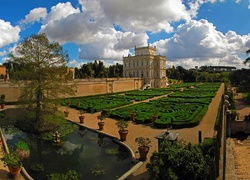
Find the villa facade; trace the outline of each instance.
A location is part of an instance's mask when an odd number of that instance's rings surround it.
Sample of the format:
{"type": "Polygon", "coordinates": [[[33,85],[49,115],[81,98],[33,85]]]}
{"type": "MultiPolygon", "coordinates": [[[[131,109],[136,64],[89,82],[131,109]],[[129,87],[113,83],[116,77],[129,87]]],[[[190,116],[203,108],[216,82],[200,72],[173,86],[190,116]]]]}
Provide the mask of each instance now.
{"type": "Polygon", "coordinates": [[[149,85],[153,87],[159,88],[166,87],[167,80],[166,71],[166,56],[156,55],[156,47],[152,47],[148,45],[149,46],[141,47],[137,47],[135,46],[134,50],[135,54],[134,56],[130,55],[126,56],[128,57],[123,57],[123,77],[128,78],[128,77],[133,78],[139,78],[143,79],[143,85],[149,85]]]}

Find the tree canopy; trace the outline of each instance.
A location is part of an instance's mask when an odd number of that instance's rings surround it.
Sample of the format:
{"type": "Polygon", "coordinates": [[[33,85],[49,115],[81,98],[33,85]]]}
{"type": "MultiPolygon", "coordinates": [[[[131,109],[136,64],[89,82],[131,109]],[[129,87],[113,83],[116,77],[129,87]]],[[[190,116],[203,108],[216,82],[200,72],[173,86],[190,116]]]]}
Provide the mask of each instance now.
{"type": "Polygon", "coordinates": [[[97,63],[96,59],[94,62],[90,62],[86,64],[84,64],[79,68],[75,68],[75,78],[80,78],[78,79],[87,78],[105,78],[122,77],[123,75],[123,65],[117,63],[108,67],[105,67],[103,62],[102,61],[98,61],[97,63]]]}
{"type": "MultiPolygon", "coordinates": [[[[244,63],[246,64],[247,63],[250,61],[250,57],[248,57],[245,61],[244,63]]],[[[250,53],[250,49],[246,51],[247,55],[250,53]]]]}
{"type": "Polygon", "coordinates": [[[176,180],[193,180],[208,179],[210,167],[209,165],[210,161],[204,156],[201,148],[197,145],[193,145],[190,143],[186,144],[181,141],[172,141],[165,139],[160,146],[159,152],[154,152],[150,158],[150,163],[147,164],[147,168],[149,172],[150,176],[152,180],[163,180],[167,179],[176,180]]]}
{"type": "Polygon", "coordinates": [[[46,131],[48,127],[53,127],[52,122],[48,122],[49,117],[54,115],[55,111],[52,108],[55,102],[55,100],[64,95],[73,94],[74,92],[74,86],[67,83],[67,69],[66,64],[68,61],[69,57],[66,51],[65,52],[58,42],[50,42],[45,34],[37,34],[25,39],[15,47],[15,52],[13,52],[9,55],[11,64],[12,62],[17,68],[10,73],[12,82],[20,86],[21,94],[19,99],[22,103],[23,107],[28,110],[26,114],[28,119],[32,119],[31,120],[34,124],[36,131],[46,131]],[[45,123],[47,121],[51,126],[45,123]]]}

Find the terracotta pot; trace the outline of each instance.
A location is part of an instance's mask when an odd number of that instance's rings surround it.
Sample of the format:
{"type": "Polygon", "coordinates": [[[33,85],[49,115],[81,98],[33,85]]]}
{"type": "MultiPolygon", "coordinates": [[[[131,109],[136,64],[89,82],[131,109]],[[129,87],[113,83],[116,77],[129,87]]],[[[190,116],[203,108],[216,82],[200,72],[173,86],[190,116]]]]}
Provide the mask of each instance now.
{"type": "Polygon", "coordinates": [[[135,113],[131,113],[130,116],[131,120],[134,121],[135,121],[135,118],[136,114],[135,113]]]}
{"type": "Polygon", "coordinates": [[[146,160],[148,152],[149,152],[149,146],[140,146],[139,148],[138,146],[139,155],[140,153],[140,158],[139,159],[143,161],[146,160]]]}
{"type": "Polygon", "coordinates": [[[4,110],[5,105],[6,104],[2,104],[0,105],[2,110],[3,108],[4,110]]]}
{"type": "Polygon", "coordinates": [[[69,113],[69,111],[64,111],[65,117],[68,117],[69,113]]]}
{"type": "Polygon", "coordinates": [[[18,178],[20,175],[21,167],[8,167],[10,172],[10,174],[9,174],[12,179],[18,179],[18,178]]]}
{"type": "Polygon", "coordinates": [[[155,120],[159,117],[158,116],[154,116],[156,115],[152,116],[152,121],[154,124],[155,120]]]}
{"type": "Polygon", "coordinates": [[[126,141],[127,136],[128,132],[128,130],[126,130],[120,131],[122,130],[118,131],[120,136],[120,141],[126,141]]]}
{"type": "Polygon", "coordinates": [[[82,116],[79,116],[79,120],[81,124],[84,123],[84,118],[86,117],[82,116]]]}
{"type": "Polygon", "coordinates": [[[99,130],[103,130],[104,128],[104,126],[105,122],[98,122],[99,130]]]}

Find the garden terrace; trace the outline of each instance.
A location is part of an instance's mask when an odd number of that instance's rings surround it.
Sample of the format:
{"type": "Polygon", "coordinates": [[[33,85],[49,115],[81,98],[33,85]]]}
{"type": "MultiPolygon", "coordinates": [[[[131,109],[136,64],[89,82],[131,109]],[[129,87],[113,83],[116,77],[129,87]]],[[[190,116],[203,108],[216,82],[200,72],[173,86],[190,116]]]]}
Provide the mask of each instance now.
{"type": "Polygon", "coordinates": [[[140,123],[152,123],[152,115],[157,115],[158,119],[154,122],[154,126],[160,128],[165,128],[170,126],[173,128],[181,128],[197,126],[203,118],[212,99],[215,95],[221,83],[184,83],[173,85],[168,88],[163,88],[149,89],[142,91],[136,90],[118,94],[112,94],[78,98],[67,99],[62,101],[62,105],[66,105],[69,103],[70,107],[84,110],[90,113],[93,113],[106,110],[111,111],[110,116],[111,118],[118,119],[131,120],[131,112],[136,113],[135,122],[140,123]],[[159,97],[158,99],[147,102],[140,102],[137,104],[132,104],[134,99],[136,101],[141,101],[159,96],[163,96],[168,94],[168,97],[159,97]],[[182,91],[179,91],[181,87],[182,91]]]}
{"type": "Polygon", "coordinates": [[[111,117],[117,119],[121,119],[130,120],[130,113],[132,112],[136,113],[135,122],[140,123],[152,123],[152,116],[156,114],[159,118],[154,122],[154,126],[160,128],[165,128],[171,126],[174,128],[181,128],[197,126],[200,122],[205,114],[210,103],[213,97],[215,96],[220,84],[216,83],[208,83],[211,85],[201,85],[198,89],[194,88],[190,88],[180,92],[179,91],[175,91],[167,97],[163,97],[156,100],[152,100],[146,103],[144,102],[117,109],[111,112],[111,117]]]}
{"type": "Polygon", "coordinates": [[[146,103],[144,102],[121,108],[111,111],[111,117],[117,119],[121,119],[130,120],[130,112],[136,112],[135,122],[140,123],[152,123],[152,117],[154,114],[158,115],[158,119],[154,123],[155,127],[161,128],[165,128],[171,126],[174,128],[188,127],[197,126],[206,112],[208,105],[209,99],[205,102],[195,102],[195,99],[191,102],[187,102],[183,99],[178,101],[163,101],[168,98],[160,98],[162,99],[151,101],[146,103]]]}
{"type": "Polygon", "coordinates": [[[121,95],[114,94],[116,95],[112,95],[94,96],[88,97],[74,98],[61,100],[61,105],[65,106],[69,106],[69,107],[78,109],[79,110],[85,110],[86,112],[93,113],[101,111],[106,109],[111,109],[126,105],[131,104],[134,102],[125,96],[121,95]]]}

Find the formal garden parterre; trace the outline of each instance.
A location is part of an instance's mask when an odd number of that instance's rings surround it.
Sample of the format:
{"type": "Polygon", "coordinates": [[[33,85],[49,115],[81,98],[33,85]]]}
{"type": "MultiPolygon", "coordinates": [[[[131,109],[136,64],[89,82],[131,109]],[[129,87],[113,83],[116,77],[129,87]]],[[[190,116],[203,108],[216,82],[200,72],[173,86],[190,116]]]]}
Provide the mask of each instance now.
{"type": "Polygon", "coordinates": [[[120,120],[124,120],[128,121],[131,120],[131,113],[135,113],[135,117],[133,120],[137,123],[153,123],[154,126],[158,128],[180,128],[193,127],[198,125],[204,116],[211,101],[220,86],[220,83],[182,83],[173,85],[167,88],[159,88],[142,90],[136,90],[120,93],[101,95],[86,97],[63,99],[60,104],[81,110],[84,110],[89,113],[93,113],[103,111],[107,112],[109,117],[120,120]],[[155,97],[159,97],[148,102],[142,102],[145,100],[154,98],[155,97]],[[152,120],[154,115],[158,118],[152,120]],[[136,100],[140,103],[133,104],[136,100]]]}

